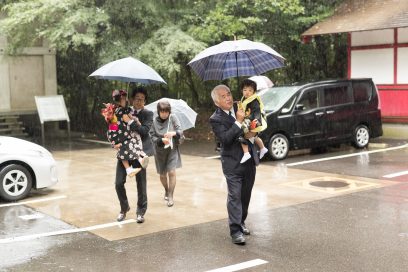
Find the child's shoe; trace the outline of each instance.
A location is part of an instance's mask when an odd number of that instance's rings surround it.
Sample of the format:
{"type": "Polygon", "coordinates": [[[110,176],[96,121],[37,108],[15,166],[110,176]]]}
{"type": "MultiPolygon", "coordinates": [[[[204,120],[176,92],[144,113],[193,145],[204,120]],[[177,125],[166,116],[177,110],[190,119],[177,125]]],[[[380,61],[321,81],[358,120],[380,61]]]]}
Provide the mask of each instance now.
{"type": "Polygon", "coordinates": [[[264,147],[260,150],[259,157],[261,160],[267,152],[268,154],[268,149],[265,147],[264,147]]]}
{"type": "Polygon", "coordinates": [[[240,162],[241,163],[243,163],[246,162],[249,158],[250,160],[251,156],[249,152],[245,152],[240,162]]]}
{"type": "Polygon", "coordinates": [[[134,176],[139,172],[141,171],[141,168],[137,168],[129,167],[130,168],[126,168],[126,172],[129,177],[133,177],[134,176]]]}

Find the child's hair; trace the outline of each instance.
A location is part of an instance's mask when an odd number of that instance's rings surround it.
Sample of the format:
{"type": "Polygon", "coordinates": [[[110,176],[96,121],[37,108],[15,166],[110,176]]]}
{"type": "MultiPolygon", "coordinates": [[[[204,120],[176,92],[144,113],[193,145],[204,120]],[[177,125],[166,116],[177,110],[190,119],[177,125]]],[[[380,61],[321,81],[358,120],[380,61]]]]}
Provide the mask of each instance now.
{"type": "Polygon", "coordinates": [[[171,113],[171,107],[170,103],[166,100],[164,100],[157,103],[157,113],[159,114],[161,112],[166,112],[171,113]]]}
{"type": "Polygon", "coordinates": [[[254,94],[257,90],[257,86],[256,82],[249,79],[246,79],[241,82],[240,87],[241,91],[244,87],[252,87],[254,91],[254,94]]]}
{"type": "Polygon", "coordinates": [[[114,90],[113,89],[112,94],[113,101],[118,102],[120,101],[121,96],[127,96],[127,91],[125,90],[114,90]]]}

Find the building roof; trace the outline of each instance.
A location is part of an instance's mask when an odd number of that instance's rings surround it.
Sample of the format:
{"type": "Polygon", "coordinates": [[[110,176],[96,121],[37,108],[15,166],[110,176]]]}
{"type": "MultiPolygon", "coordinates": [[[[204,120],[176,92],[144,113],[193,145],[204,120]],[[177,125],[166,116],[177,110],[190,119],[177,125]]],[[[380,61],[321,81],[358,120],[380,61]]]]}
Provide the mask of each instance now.
{"type": "Polygon", "coordinates": [[[327,34],[350,32],[373,30],[408,27],[408,0],[346,0],[335,10],[334,15],[316,24],[303,33],[302,36],[311,36],[327,34]]]}

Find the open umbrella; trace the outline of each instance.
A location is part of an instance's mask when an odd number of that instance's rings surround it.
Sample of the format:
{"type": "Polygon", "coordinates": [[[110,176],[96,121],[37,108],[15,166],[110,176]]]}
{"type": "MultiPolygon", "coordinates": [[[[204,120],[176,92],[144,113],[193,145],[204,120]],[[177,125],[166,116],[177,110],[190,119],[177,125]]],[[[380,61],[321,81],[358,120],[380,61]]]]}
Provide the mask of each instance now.
{"type": "Polygon", "coordinates": [[[126,82],[138,82],[143,84],[166,83],[163,79],[154,69],[140,61],[132,57],[127,57],[109,63],[101,67],[88,76],[93,76],[101,79],[116,80],[126,82]]]}
{"type": "Polygon", "coordinates": [[[197,113],[192,109],[191,109],[185,101],[181,99],[162,98],[145,106],[145,108],[146,108],[154,112],[154,115],[157,116],[157,104],[161,101],[167,100],[170,104],[171,108],[171,114],[173,114],[177,117],[180,122],[181,128],[183,131],[193,127],[195,126],[195,124],[197,113]]]}
{"type": "Polygon", "coordinates": [[[272,87],[274,86],[273,82],[267,77],[262,75],[260,76],[253,76],[249,78],[251,80],[255,82],[256,82],[257,86],[257,90],[267,89],[272,87]]]}
{"type": "Polygon", "coordinates": [[[284,59],[281,55],[271,48],[263,43],[250,41],[245,39],[241,40],[225,41],[217,45],[207,48],[194,57],[188,64],[197,74],[202,80],[222,80],[233,77],[259,75],[270,70],[284,66],[284,59]]]}

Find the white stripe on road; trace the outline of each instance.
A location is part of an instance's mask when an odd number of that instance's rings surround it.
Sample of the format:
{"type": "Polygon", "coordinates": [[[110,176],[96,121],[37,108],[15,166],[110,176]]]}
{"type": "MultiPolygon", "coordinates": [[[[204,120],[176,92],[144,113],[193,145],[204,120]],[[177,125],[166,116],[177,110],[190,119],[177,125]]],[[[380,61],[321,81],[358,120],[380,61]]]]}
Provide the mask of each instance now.
{"type": "Polygon", "coordinates": [[[324,161],[340,159],[349,157],[358,156],[366,154],[376,153],[380,152],[384,152],[393,150],[402,149],[408,147],[408,144],[403,144],[405,145],[400,146],[382,149],[378,150],[368,151],[350,154],[338,156],[324,158],[312,160],[304,161],[293,163],[286,164],[286,166],[293,166],[306,164],[324,161]]]}
{"type": "Polygon", "coordinates": [[[111,143],[107,141],[96,140],[88,139],[78,139],[81,141],[89,142],[98,143],[102,144],[111,145],[111,143]]]}
{"type": "Polygon", "coordinates": [[[217,159],[221,157],[220,155],[216,155],[218,156],[205,157],[205,159],[217,159]]]}
{"type": "Polygon", "coordinates": [[[3,207],[15,206],[28,204],[42,202],[54,200],[65,198],[67,197],[64,195],[62,195],[60,196],[45,198],[43,198],[34,200],[18,202],[14,203],[2,204],[0,204],[0,208],[3,207]]]}
{"type": "Polygon", "coordinates": [[[14,237],[2,239],[0,239],[0,244],[23,241],[31,240],[43,237],[55,236],[58,235],[74,233],[89,231],[99,229],[111,227],[115,226],[119,226],[124,224],[133,223],[137,221],[134,219],[130,219],[120,222],[116,222],[98,225],[82,228],[68,229],[50,232],[28,235],[14,237]]]}
{"type": "Polygon", "coordinates": [[[267,261],[260,259],[255,259],[250,261],[228,266],[221,268],[216,269],[207,271],[205,272],[231,272],[249,268],[260,265],[268,263],[267,261]]]}
{"type": "Polygon", "coordinates": [[[408,171],[401,171],[403,172],[398,172],[382,176],[385,178],[392,178],[405,175],[408,175],[408,171]]]}

